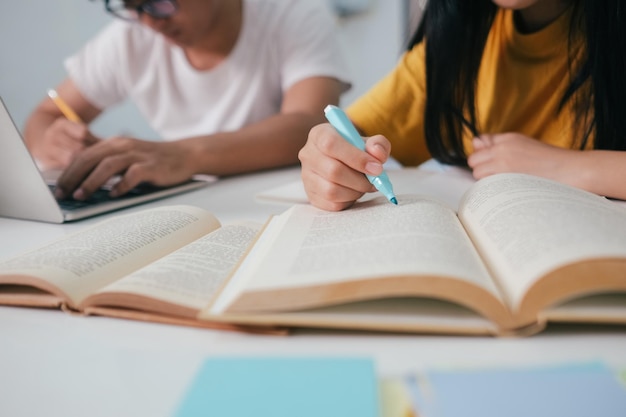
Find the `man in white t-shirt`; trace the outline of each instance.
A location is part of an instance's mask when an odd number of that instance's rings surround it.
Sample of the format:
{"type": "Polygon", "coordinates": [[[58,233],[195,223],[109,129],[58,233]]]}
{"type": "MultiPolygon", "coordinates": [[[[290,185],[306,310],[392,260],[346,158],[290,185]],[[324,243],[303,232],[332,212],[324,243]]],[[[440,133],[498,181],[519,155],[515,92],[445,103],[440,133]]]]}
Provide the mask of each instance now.
{"type": "Polygon", "coordinates": [[[84,199],[114,175],[121,174],[123,179],[112,189],[112,195],[122,195],[143,181],[162,186],[183,182],[196,174],[226,175],[296,164],[298,151],[304,144],[311,127],[323,121],[323,109],[328,103],[337,104],[341,95],[348,87],[345,65],[335,35],[336,26],[332,16],[323,0],[104,0],[106,10],[118,18],[64,63],[69,76],[57,88],[57,93],[78,115],[83,122],[69,121],[50,98],[43,100],[26,122],[25,139],[33,155],[44,167],[64,169],[58,184],[57,196],[84,199]],[[89,131],[88,125],[106,109],[126,99],[132,100],[163,141],[152,141],[129,137],[97,138],[89,131]]]}

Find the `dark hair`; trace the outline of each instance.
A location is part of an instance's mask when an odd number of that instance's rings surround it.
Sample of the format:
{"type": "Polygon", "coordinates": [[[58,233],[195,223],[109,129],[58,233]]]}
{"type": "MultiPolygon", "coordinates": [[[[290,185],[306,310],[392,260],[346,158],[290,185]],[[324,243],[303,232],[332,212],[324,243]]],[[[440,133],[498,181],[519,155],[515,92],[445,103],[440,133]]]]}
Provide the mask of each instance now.
{"type": "MultiPolygon", "coordinates": [[[[475,97],[477,78],[484,47],[498,8],[491,0],[431,0],[427,4],[421,21],[409,44],[409,49],[426,38],[426,103],[424,119],[424,127],[427,146],[432,156],[442,162],[459,165],[467,165],[462,140],[462,132],[464,125],[477,134],[476,124],[475,97]]],[[[582,59],[575,60],[570,49],[570,84],[561,100],[560,109],[573,100],[576,115],[577,127],[582,136],[577,140],[582,150],[593,132],[595,149],[626,150],[626,48],[626,5],[622,5],[622,0],[573,0],[569,40],[570,45],[581,36],[586,50],[582,59]]]]}

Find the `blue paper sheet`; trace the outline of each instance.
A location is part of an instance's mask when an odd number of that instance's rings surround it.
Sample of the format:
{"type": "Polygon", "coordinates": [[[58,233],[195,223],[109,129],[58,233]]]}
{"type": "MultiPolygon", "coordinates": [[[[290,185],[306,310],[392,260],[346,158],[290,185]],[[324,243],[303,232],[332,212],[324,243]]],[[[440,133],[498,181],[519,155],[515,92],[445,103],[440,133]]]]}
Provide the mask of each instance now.
{"type": "Polygon", "coordinates": [[[378,385],[373,363],[370,359],[350,358],[213,358],[207,360],[199,371],[175,416],[180,417],[214,416],[225,417],[288,417],[344,417],[348,416],[379,417],[378,385]]]}
{"type": "Polygon", "coordinates": [[[618,373],[611,370],[600,363],[584,363],[541,368],[451,371],[429,372],[407,381],[417,410],[421,417],[446,417],[469,416],[494,417],[553,417],[557,416],[578,417],[600,416],[605,417],[626,417],[626,390],[619,379],[618,373]]]}

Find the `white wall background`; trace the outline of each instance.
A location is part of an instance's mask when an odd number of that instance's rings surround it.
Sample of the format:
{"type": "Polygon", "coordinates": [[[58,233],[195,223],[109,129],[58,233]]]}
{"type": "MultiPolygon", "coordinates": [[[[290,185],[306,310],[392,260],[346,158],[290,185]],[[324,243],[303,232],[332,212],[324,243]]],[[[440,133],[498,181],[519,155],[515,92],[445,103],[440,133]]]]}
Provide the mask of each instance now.
{"type": "MultiPolygon", "coordinates": [[[[102,1],[74,0],[4,0],[0,17],[0,95],[10,110],[17,125],[22,128],[29,113],[44,96],[47,89],[55,86],[66,76],[61,62],[112,19],[104,11],[102,1]]],[[[408,16],[407,0],[363,0],[370,5],[367,12],[339,19],[341,38],[352,71],[353,89],[343,97],[343,104],[348,104],[365,91],[393,67],[405,45],[408,16]]],[[[147,139],[156,137],[131,103],[126,103],[110,111],[96,121],[92,128],[97,134],[108,136],[123,132],[147,139]]]]}

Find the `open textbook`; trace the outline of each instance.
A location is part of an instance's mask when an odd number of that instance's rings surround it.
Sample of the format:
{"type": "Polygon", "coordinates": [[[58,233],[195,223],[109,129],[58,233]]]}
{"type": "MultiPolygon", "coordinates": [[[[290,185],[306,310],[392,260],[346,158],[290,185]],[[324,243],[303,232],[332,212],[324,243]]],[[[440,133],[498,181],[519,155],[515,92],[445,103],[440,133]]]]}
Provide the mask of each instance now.
{"type": "Polygon", "coordinates": [[[272,219],[251,251],[213,303],[201,312],[201,318],[236,323],[360,329],[390,331],[484,334],[529,334],[542,330],[550,321],[626,324],[626,211],[624,207],[599,196],[548,180],[521,174],[499,174],[476,182],[464,195],[457,213],[446,204],[422,196],[398,195],[399,205],[395,206],[380,198],[360,203],[343,212],[325,212],[308,205],[297,205],[272,219]]]}
{"type": "Polygon", "coordinates": [[[296,205],[262,225],[250,223],[222,225],[209,211],[187,206],[162,207],[114,217],[22,255],[0,262],[0,304],[59,308],[77,312],[207,327],[252,329],[281,332],[285,327],[318,327],[403,332],[482,334],[530,334],[541,330],[549,321],[626,324],[626,208],[601,197],[544,179],[518,174],[500,174],[476,182],[466,193],[456,212],[450,205],[423,195],[398,195],[398,207],[380,198],[362,202],[343,212],[326,212],[307,205],[296,205]]]}
{"type": "Polygon", "coordinates": [[[262,225],[250,222],[222,226],[212,214],[202,209],[189,206],[171,206],[145,210],[111,218],[25,254],[0,262],[0,304],[22,306],[57,308],[82,313],[195,326],[284,333],[283,330],[249,328],[214,322],[198,321],[196,316],[218,290],[255,237],[262,225]]]}

